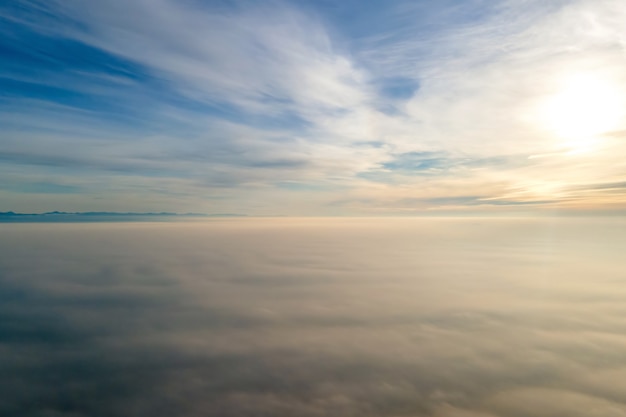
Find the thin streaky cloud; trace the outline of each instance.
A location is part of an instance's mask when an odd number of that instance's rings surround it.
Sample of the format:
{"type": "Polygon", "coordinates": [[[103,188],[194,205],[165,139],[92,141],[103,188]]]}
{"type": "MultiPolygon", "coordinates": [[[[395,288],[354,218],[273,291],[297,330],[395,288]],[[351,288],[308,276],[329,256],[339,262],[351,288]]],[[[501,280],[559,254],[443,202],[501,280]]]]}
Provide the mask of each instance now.
{"type": "MultiPolygon", "coordinates": [[[[165,207],[146,206],[139,211],[213,211],[214,193],[224,194],[223,210],[258,214],[364,214],[384,208],[392,214],[394,204],[410,197],[425,200],[474,195],[515,203],[550,200],[569,208],[600,210],[613,195],[599,191],[572,199],[567,190],[580,183],[623,182],[624,165],[615,158],[624,152],[622,137],[626,107],[625,37],[621,24],[625,13],[618,0],[545,2],[520,0],[453,2],[348,2],[332,6],[326,2],[236,2],[114,1],[93,3],[74,1],[20,1],[0,7],[3,23],[1,46],[6,63],[0,71],[0,119],[4,125],[0,147],[0,173],[31,170],[35,184],[55,184],[38,199],[39,208],[21,198],[19,178],[0,194],[11,208],[20,211],[74,210],[52,192],[78,175],[109,184],[110,203],[118,207],[130,192],[128,178],[134,178],[147,201],[160,201],[165,207]],[[594,96],[571,82],[585,78],[613,93],[594,96]],[[400,162],[400,155],[441,154],[441,160],[422,163],[400,162]],[[371,201],[372,206],[338,208],[338,200],[371,201]],[[165,178],[181,187],[166,192],[157,182],[165,178]],[[584,125],[576,115],[585,113],[587,104],[592,119],[584,125]],[[549,107],[550,102],[568,103],[563,97],[575,97],[575,104],[549,107]],[[166,199],[168,192],[185,193],[184,198],[166,199]],[[576,127],[591,133],[585,138],[576,136],[576,127]],[[288,181],[303,185],[298,189],[282,186],[288,181]],[[562,120],[571,120],[572,128],[563,129],[562,120]]],[[[95,187],[84,193],[82,205],[94,204],[93,210],[108,210],[97,197],[103,190],[95,187]]]]}

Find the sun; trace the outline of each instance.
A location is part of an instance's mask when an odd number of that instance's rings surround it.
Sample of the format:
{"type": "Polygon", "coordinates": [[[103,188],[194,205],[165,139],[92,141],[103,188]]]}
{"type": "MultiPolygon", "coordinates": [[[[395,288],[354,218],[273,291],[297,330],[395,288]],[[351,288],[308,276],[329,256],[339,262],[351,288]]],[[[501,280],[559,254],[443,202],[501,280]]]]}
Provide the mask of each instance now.
{"type": "Polygon", "coordinates": [[[617,84],[596,75],[586,74],[578,74],[564,79],[558,92],[546,100],[541,107],[540,112],[544,125],[556,135],[561,145],[575,152],[583,152],[590,149],[598,141],[600,136],[604,133],[618,129],[623,120],[625,107],[623,96],[617,84]]]}

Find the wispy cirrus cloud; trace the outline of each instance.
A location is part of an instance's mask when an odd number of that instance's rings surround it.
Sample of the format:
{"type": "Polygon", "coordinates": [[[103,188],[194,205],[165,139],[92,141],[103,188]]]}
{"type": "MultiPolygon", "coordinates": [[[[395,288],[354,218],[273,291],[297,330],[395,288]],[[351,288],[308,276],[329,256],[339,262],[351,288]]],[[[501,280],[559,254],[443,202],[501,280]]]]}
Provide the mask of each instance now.
{"type": "MultiPolygon", "coordinates": [[[[222,195],[223,210],[248,207],[253,214],[292,208],[291,214],[335,213],[338,198],[380,202],[379,206],[406,198],[432,199],[473,195],[515,202],[544,200],[573,201],[590,207],[605,204],[590,196],[567,200],[571,182],[623,182],[623,164],[615,160],[622,150],[622,141],[606,132],[588,142],[559,137],[543,120],[542,103],[560,91],[561,80],[581,72],[607,81],[620,94],[625,93],[624,41],[619,18],[624,12],[614,0],[550,3],[517,1],[452,3],[405,2],[329,5],[312,2],[232,3],[174,2],[169,0],[120,2],[116,0],[102,3],[21,1],[1,8],[3,48],[9,60],[1,71],[0,121],[5,125],[0,151],[4,171],[51,177],[61,186],[77,174],[110,184],[113,200],[117,191],[120,201],[142,187],[147,200],[165,203],[159,210],[201,211],[215,204],[202,196],[222,195]],[[166,180],[178,184],[182,199],[168,200],[154,191],[166,180]],[[308,196],[282,185],[286,181],[310,190],[308,196]],[[432,159],[409,162],[407,155],[439,155],[432,159]],[[252,197],[266,209],[249,205],[252,197]]],[[[32,211],[33,204],[5,190],[6,200],[32,211]]],[[[87,207],[102,190],[96,187],[84,195],[87,207]]],[[[49,195],[37,200],[60,203],[49,195]]]]}

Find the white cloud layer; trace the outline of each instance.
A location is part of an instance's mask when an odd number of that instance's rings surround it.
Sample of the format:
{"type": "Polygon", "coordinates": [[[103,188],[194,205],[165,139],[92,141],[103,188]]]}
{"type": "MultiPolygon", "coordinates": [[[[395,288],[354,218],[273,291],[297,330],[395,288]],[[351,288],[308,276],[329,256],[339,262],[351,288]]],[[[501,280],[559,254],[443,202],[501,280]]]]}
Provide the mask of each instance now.
{"type": "Polygon", "coordinates": [[[624,416],[626,330],[622,249],[626,245],[623,220],[437,219],[222,219],[209,222],[3,225],[0,237],[0,334],[2,345],[1,415],[142,416],[380,416],[489,417],[624,416]]]}

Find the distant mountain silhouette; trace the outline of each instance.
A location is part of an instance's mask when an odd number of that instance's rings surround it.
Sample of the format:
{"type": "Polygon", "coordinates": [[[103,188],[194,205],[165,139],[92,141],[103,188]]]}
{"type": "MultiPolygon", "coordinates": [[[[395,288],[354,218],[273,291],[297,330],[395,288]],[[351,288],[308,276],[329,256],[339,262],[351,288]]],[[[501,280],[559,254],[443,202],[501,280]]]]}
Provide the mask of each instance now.
{"type": "Polygon", "coordinates": [[[123,220],[133,220],[163,217],[173,218],[192,217],[246,217],[242,214],[226,213],[207,214],[199,213],[182,213],[162,212],[154,213],[150,212],[146,213],[128,212],[69,212],[55,211],[40,213],[17,213],[13,211],[0,212],[0,222],[25,221],[100,221],[123,220]]]}

